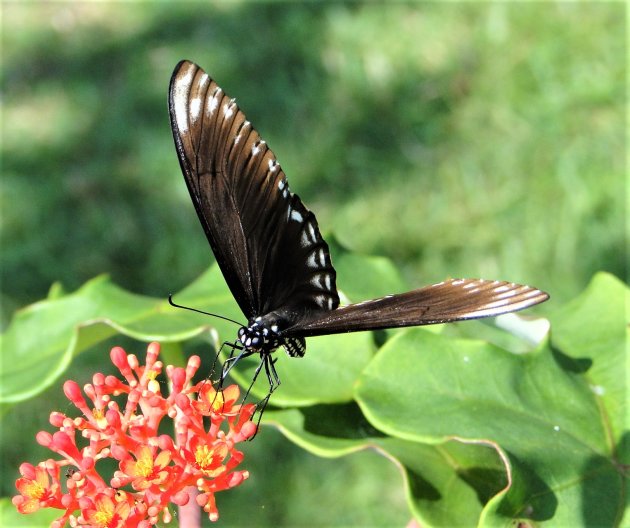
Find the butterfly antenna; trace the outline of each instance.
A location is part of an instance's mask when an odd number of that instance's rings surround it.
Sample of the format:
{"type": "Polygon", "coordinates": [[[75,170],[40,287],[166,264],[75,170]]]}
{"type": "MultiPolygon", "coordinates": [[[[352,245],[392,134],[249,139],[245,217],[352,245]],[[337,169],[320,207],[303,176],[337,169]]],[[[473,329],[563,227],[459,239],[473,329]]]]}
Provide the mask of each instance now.
{"type": "Polygon", "coordinates": [[[169,294],[168,299],[170,305],[174,307],[188,310],[202,314],[210,316],[219,318],[235,324],[242,327],[242,323],[240,323],[227,317],[212,313],[204,311],[198,309],[177,304],[172,299],[172,294],[169,294]]]}

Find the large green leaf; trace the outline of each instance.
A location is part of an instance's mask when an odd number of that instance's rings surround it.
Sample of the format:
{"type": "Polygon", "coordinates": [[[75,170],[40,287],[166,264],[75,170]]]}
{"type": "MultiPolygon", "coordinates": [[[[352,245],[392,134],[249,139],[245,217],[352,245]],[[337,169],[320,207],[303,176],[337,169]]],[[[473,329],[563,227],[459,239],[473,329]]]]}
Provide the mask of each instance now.
{"type": "MultiPolygon", "coordinates": [[[[629,298],[627,289],[619,279],[608,273],[597,273],[586,290],[577,298],[551,313],[549,317],[552,324],[552,343],[557,353],[557,359],[569,370],[583,373],[601,409],[601,421],[607,436],[607,441],[611,446],[619,443],[628,427],[628,400],[627,373],[623,366],[627,366],[628,324],[629,312],[625,311],[629,298]],[[565,361],[567,356],[573,361],[565,361]]],[[[630,464],[630,459],[626,459],[623,463],[630,464]]]]}
{"type": "Polygon", "coordinates": [[[466,526],[481,515],[483,504],[506,488],[508,481],[505,455],[494,445],[488,442],[470,441],[454,438],[431,444],[390,437],[375,429],[365,418],[355,403],[339,405],[322,405],[296,410],[271,411],[264,414],[264,422],[276,426],[292,441],[319,456],[338,457],[363,449],[373,449],[392,460],[401,471],[410,509],[425,526],[466,526]]]}
{"type": "MultiPolygon", "coordinates": [[[[3,366],[0,379],[0,402],[7,403],[20,401],[39,393],[58,379],[68,366],[73,356],[100,341],[117,333],[124,334],[143,341],[180,342],[209,331],[213,321],[206,316],[173,308],[164,300],[153,299],[127,292],[111,283],[108,277],[102,276],[90,281],[74,293],[64,296],[57,292],[52,298],[27,307],[16,314],[7,330],[2,336],[3,366]]],[[[229,314],[233,309],[233,302],[217,268],[212,268],[197,282],[204,287],[204,300],[218,311],[229,314]]],[[[193,304],[197,299],[185,290],[179,300],[193,304]]]]}
{"type": "MultiPolygon", "coordinates": [[[[373,339],[369,333],[356,334],[345,334],[320,337],[309,341],[307,352],[303,358],[290,358],[281,351],[277,356],[276,368],[281,378],[281,386],[273,393],[272,404],[282,406],[301,406],[319,403],[335,403],[349,401],[353,396],[353,386],[362,371],[372,358],[375,350],[373,339]]],[[[256,357],[247,359],[239,363],[239,368],[234,371],[233,377],[242,385],[247,386],[251,381],[254,371],[261,361],[256,357]]],[[[264,378],[252,388],[252,393],[262,399],[268,392],[268,384],[264,373],[259,377],[264,378]]]]}
{"type": "MultiPolygon", "coordinates": [[[[420,329],[413,329],[389,341],[365,370],[357,385],[356,398],[371,424],[388,435],[410,441],[430,443],[441,442],[453,437],[483,440],[497,444],[508,456],[513,469],[513,483],[505,497],[489,502],[481,518],[484,524],[502,526],[516,518],[531,519],[554,526],[612,526],[620,523],[625,507],[625,476],[620,462],[622,445],[614,445],[608,416],[623,405],[616,400],[609,407],[601,395],[607,385],[593,388],[587,376],[565,366],[546,342],[530,354],[516,355],[484,342],[448,339],[420,329]]],[[[624,342],[620,327],[619,308],[625,294],[623,284],[603,275],[597,277],[585,295],[573,303],[574,308],[557,316],[565,329],[587,328],[594,323],[592,314],[598,314],[598,333],[616,337],[607,340],[606,354],[617,354],[624,342]],[[592,293],[600,285],[605,291],[601,297],[592,293]]],[[[623,385],[625,373],[621,364],[599,358],[608,365],[600,367],[599,376],[615,387],[623,385]]],[[[602,348],[583,349],[595,365],[602,348]]],[[[563,342],[569,347],[571,339],[566,337],[563,342]]]]}

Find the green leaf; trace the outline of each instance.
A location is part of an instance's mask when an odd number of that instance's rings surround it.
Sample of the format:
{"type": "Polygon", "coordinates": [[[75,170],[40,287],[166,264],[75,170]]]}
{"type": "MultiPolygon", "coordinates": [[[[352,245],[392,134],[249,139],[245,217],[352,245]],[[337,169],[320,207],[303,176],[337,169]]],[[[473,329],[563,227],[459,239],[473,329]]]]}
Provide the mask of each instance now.
{"type": "Polygon", "coordinates": [[[41,509],[31,514],[22,514],[17,511],[9,498],[2,498],[0,501],[0,525],[7,528],[49,528],[54,520],[62,516],[64,512],[58,509],[48,508],[41,509]]]}
{"type": "MultiPolygon", "coordinates": [[[[508,455],[513,471],[513,482],[504,497],[498,496],[487,504],[480,518],[482,525],[498,526],[515,519],[527,519],[559,525],[613,526],[621,521],[625,502],[625,474],[620,462],[623,447],[612,442],[609,416],[623,406],[624,396],[612,391],[609,404],[585,374],[576,371],[574,363],[567,364],[547,343],[524,355],[512,354],[498,347],[479,341],[450,339],[415,328],[389,341],[365,370],[356,387],[356,398],[370,423],[388,435],[410,441],[429,443],[442,442],[450,438],[477,439],[495,443],[508,455]]],[[[585,294],[556,315],[568,356],[589,359],[593,367],[601,360],[601,366],[592,374],[615,388],[623,383],[624,372],[619,363],[604,360],[612,356],[618,358],[626,333],[620,331],[620,310],[625,288],[608,276],[597,276],[585,294]],[[593,314],[603,315],[597,320],[599,336],[606,336],[606,346],[578,346],[581,337],[593,323],[593,314]]]]}
{"type": "Polygon", "coordinates": [[[479,517],[482,511],[482,505],[505,488],[507,484],[505,458],[494,445],[487,442],[468,442],[458,439],[451,439],[434,445],[388,437],[369,424],[355,403],[340,405],[320,405],[298,410],[270,411],[264,414],[263,422],[279,428],[290,440],[316,455],[324,457],[339,457],[362,449],[372,449],[391,460],[399,467],[406,490],[407,501],[411,510],[424,526],[465,526],[471,524],[471,520],[479,517]]]}
{"type": "MultiPolygon", "coordinates": [[[[90,281],[75,292],[64,296],[54,295],[52,299],[39,302],[16,313],[0,343],[3,353],[4,364],[0,376],[0,403],[10,403],[20,401],[36,395],[56,381],[67,368],[74,355],[111,336],[119,333],[144,341],[183,341],[207,332],[211,329],[209,317],[173,308],[165,301],[129,293],[111,283],[108,277],[100,276],[90,281]]],[[[207,295],[217,300],[212,304],[219,309],[225,307],[228,314],[232,306],[226,300],[228,293],[218,269],[210,269],[200,281],[205,285],[207,295]]],[[[184,292],[181,297],[185,300],[190,296],[184,292]]]]}
{"type": "Polygon", "coordinates": [[[355,302],[378,297],[389,294],[402,292],[409,289],[403,280],[397,267],[388,259],[383,257],[362,255],[350,252],[338,243],[333,236],[328,237],[331,253],[334,257],[334,265],[337,272],[337,284],[341,291],[350,299],[355,302]]]}
{"type": "MultiPolygon", "coordinates": [[[[370,333],[346,334],[319,337],[308,341],[307,352],[303,358],[290,358],[280,349],[277,355],[276,368],[281,378],[281,386],[273,393],[272,402],[276,406],[303,406],[318,403],[333,403],[350,401],[353,396],[353,386],[364,368],[372,358],[375,350],[374,342],[370,333]]],[[[233,369],[232,377],[243,386],[249,386],[260,360],[257,356],[248,358],[240,362],[238,369],[233,369]]],[[[252,393],[260,398],[265,397],[269,389],[264,371],[260,376],[260,380],[252,389],[252,393]]]]}
{"type": "MultiPolygon", "coordinates": [[[[553,330],[551,336],[552,344],[557,351],[558,360],[569,370],[576,372],[583,372],[602,410],[602,424],[605,428],[608,442],[612,445],[619,443],[625,430],[627,430],[628,402],[627,372],[621,367],[627,362],[628,324],[628,313],[625,309],[629,298],[627,287],[618,279],[610,274],[604,272],[596,274],[588,287],[579,297],[559,308],[549,316],[553,330]]],[[[624,462],[630,465],[630,459],[626,458],[624,462]]]]}

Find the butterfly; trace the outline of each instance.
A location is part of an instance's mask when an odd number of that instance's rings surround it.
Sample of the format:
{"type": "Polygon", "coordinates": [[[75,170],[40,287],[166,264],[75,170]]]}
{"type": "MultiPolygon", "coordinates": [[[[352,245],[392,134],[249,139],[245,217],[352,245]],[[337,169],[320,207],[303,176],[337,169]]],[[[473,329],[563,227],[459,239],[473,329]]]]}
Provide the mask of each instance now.
{"type": "Polygon", "coordinates": [[[411,291],[340,307],[335,270],[332,264],[328,246],[322,237],[315,216],[290,189],[285,174],[273,153],[236,104],[198,65],[184,60],[177,65],[170,81],[169,106],[170,121],[180,165],[197,214],[219,266],[234,297],[247,320],[247,324],[240,327],[237,340],[231,347],[240,351],[230,358],[230,368],[242,358],[259,353],[261,360],[253,378],[265,367],[271,391],[280,383],[270,354],[282,346],[291,357],[302,357],[306,350],[305,337],[340,333],[425,325],[494,316],[527,308],[547,300],[550,295],[535,288],[503,281],[474,279],[452,279],[411,291]]]}

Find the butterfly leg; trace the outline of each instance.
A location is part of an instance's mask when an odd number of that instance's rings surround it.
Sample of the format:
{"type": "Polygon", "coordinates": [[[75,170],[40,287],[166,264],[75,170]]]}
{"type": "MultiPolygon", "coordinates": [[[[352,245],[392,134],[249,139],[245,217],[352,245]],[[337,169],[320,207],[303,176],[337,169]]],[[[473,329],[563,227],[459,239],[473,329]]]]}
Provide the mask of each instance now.
{"type": "Polygon", "coordinates": [[[246,400],[261,371],[264,366],[269,383],[269,391],[266,397],[257,404],[260,410],[262,403],[262,410],[264,410],[271,395],[280,384],[280,380],[274,365],[277,358],[273,359],[270,354],[266,353],[267,354],[261,354],[261,360],[254,374],[250,385],[244,396],[243,401],[246,400]]]}
{"type": "Polygon", "coordinates": [[[280,379],[275,368],[275,363],[277,360],[277,358],[273,358],[269,355],[267,355],[264,362],[265,368],[266,373],[270,388],[269,394],[267,398],[271,395],[271,393],[277,389],[281,385],[280,379]]]}
{"type": "MultiPolygon", "coordinates": [[[[264,366],[269,384],[269,392],[257,405],[258,420],[257,421],[257,432],[259,428],[261,420],[271,395],[280,385],[280,380],[275,367],[276,358],[272,358],[271,354],[267,353],[268,354],[261,354],[261,360],[254,374],[252,381],[243,401],[245,401],[259,374],[264,366]]],[[[256,432],[249,440],[251,440],[256,436],[256,432]]]]}
{"type": "Polygon", "coordinates": [[[226,360],[221,369],[222,370],[220,378],[216,382],[212,382],[216,389],[213,401],[211,403],[213,406],[218,394],[222,391],[224,382],[231,367],[236,363],[240,356],[234,357],[234,350],[243,350],[243,347],[236,342],[236,343],[225,341],[222,344],[214,358],[210,372],[209,377],[212,377],[215,371],[216,366],[222,351],[226,346],[230,348],[230,352],[229,356],[226,360]],[[231,363],[230,367],[226,371],[226,364],[231,363]]]}
{"type": "Polygon", "coordinates": [[[244,348],[236,344],[232,344],[233,349],[230,355],[224,363],[220,381],[221,386],[229,374],[231,370],[240,360],[250,356],[256,353],[256,351],[250,349],[244,348]],[[240,350],[240,353],[236,356],[234,356],[234,349],[240,350]]]}
{"type": "Polygon", "coordinates": [[[243,401],[245,401],[249,394],[252,388],[255,383],[258,376],[264,364],[265,366],[269,356],[269,354],[261,354],[261,360],[257,368],[256,369],[252,379],[252,381],[243,399],[243,401]]]}
{"type": "MultiPolygon", "coordinates": [[[[228,346],[231,350],[230,354],[226,362],[230,360],[233,357],[235,349],[241,350],[243,348],[237,343],[233,343],[226,341],[222,343],[222,344],[216,354],[211,366],[210,371],[209,377],[211,378],[214,374],[216,366],[218,362],[224,347],[228,346]]],[[[221,377],[220,382],[223,382],[223,377],[221,377]]],[[[224,367],[223,365],[222,371],[224,367]]]]}
{"type": "Polygon", "coordinates": [[[233,343],[229,342],[224,342],[221,347],[220,352],[226,344],[231,348],[230,353],[224,364],[223,369],[225,370],[226,365],[233,362],[237,362],[240,356],[234,356],[235,350],[243,351],[244,349],[242,345],[238,341],[233,343]]]}

